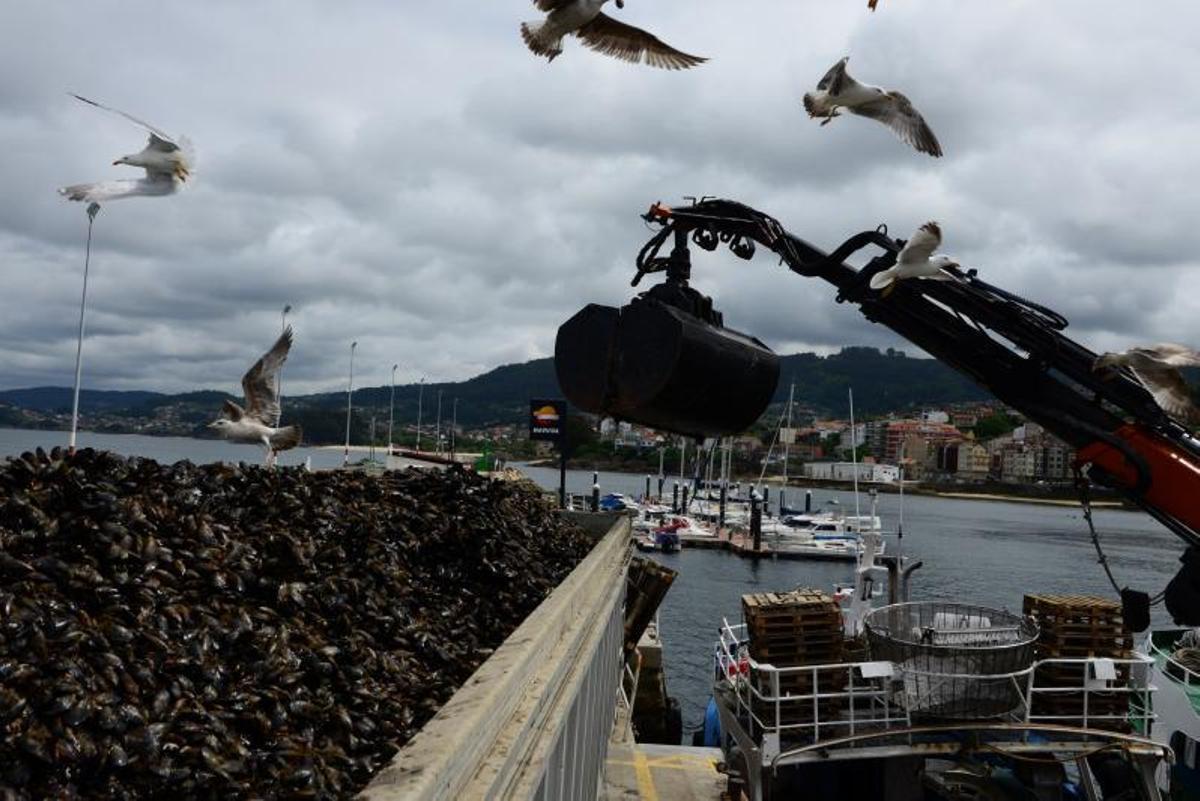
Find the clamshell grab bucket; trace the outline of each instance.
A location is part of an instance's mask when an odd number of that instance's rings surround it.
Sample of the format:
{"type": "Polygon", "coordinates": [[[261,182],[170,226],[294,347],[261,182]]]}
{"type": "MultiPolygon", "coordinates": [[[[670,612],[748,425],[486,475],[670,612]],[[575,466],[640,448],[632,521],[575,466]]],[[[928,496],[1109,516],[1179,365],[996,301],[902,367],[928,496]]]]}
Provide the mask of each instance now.
{"type": "Polygon", "coordinates": [[[560,388],[571,403],[587,412],[641,424],[660,430],[697,437],[729,435],[744,431],[758,419],[773,397],[779,377],[779,358],[759,340],[705,320],[658,299],[642,297],[621,308],[589,304],[560,327],[556,340],[555,363],[560,388]]]}

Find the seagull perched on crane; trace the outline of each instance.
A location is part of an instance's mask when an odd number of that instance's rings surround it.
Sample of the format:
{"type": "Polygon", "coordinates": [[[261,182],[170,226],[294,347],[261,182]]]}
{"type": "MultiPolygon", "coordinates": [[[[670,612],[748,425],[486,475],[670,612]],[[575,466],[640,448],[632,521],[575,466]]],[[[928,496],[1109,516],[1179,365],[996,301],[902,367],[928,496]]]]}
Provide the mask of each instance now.
{"type": "Polygon", "coordinates": [[[847,56],[832,67],[819,82],[816,91],[803,95],[803,105],[811,118],[822,118],[821,126],[826,125],[839,115],[840,109],[881,122],[892,130],[899,138],[919,151],[939,158],[943,153],[937,139],[923,118],[906,96],[897,91],[860,83],[851,77],[846,70],[847,56]]]}
{"type": "MultiPolygon", "coordinates": [[[[520,29],[522,37],[531,51],[552,61],[562,52],[562,41],[565,36],[573,34],[592,50],[634,63],[644,62],[652,66],[672,70],[689,68],[705,62],[706,58],[694,56],[672,48],[648,32],[618,21],[600,12],[607,0],[532,0],[538,9],[549,14],[544,20],[522,23],[520,29]]],[[[624,0],[614,0],[618,9],[624,7],[624,0]]]]}
{"type": "Polygon", "coordinates": [[[140,167],[145,170],[145,177],[138,179],[120,179],[68,186],[57,190],[68,200],[99,203],[126,197],[170,195],[178,191],[191,175],[194,163],[194,152],[189,141],[184,137],[173,138],[157,128],[127,113],[81,96],[72,94],[76,99],[100,109],[119,115],[149,131],[148,144],[140,152],[118,158],[112,164],[140,167]]]}
{"type": "Polygon", "coordinates": [[[279,374],[292,344],[292,328],[288,326],[269,351],[250,368],[242,378],[246,407],[242,407],[230,400],[224,401],[223,416],[208,425],[224,438],[235,442],[262,445],[266,452],[266,466],[274,465],[277,452],[296,447],[301,442],[302,430],[298,424],[280,428],[281,405],[277,393],[279,374]]]}
{"type": "Polygon", "coordinates": [[[884,298],[892,292],[897,281],[912,278],[921,278],[939,280],[956,280],[956,276],[948,271],[960,266],[952,257],[942,255],[933,257],[934,252],[941,246],[942,234],[939,224],[931,221],[923,225],[908,241],[898,255],[896,265],[873,275],[870,280],[870,289],[881,290],[884,298]]]}
{"type": "Polygon", "coordinates": [[[1200,367],[1200,352],[1179,344],[1164,343],[1146,347],[1134,347],[1118,353],[1112,352],[1106,353],[1097,358],[1093,366],[1094,371],[1117,368],[1126,368],[1153,397],[1158,406],[1171,416],[1189,424],[1200,424],[1200,413],[1192,396],[1191,389],[1177,368],[1184,367],[1200,367]]]}

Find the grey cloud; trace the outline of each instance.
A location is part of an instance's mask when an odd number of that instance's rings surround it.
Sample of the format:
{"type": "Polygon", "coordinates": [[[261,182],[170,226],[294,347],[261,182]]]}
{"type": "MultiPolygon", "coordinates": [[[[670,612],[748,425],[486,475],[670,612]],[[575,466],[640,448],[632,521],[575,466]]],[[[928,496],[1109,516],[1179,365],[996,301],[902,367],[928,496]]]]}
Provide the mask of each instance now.
{"type": "MultiPolygon", "coordinates": [[[[195,186],[174,198],[112,202],[97,219],[85,378],[88,386],[172,390],[209,386],[234,390],[241,372],[277,335],[281,305],[292,302],[297,338],[286,379],[295,391],[342,389],[351,339],[361,383],[384,383],[396,361],[403,380],[464,378],[502,363],[551,354],[556,327],[586,301],[620,304],[631,296],[632,258],[648,234],[637,216],[653,201],[679,202],[684,194],[722,194],[756,205],[819,247],[831,249],[852,233],[884,223],[901,238],[930,218],[943,222],[947,249],[990,280],[1065,312],[1073,335],[1097,349],[1167,338],[1196,343],[1197,151],[1200,120],[1191,110],[1200,61],[1190,39],[1200,12],[1179,0],[1160,4],[1152,15],[1135,6],[972,4],[943,0],[884,4],[872,15],[859,3],[696,4],[682,0],[631,3],[614,13],[712,61],[687,73],[665,73],[605,59],[574,43],[550,66],[523,50],[516,25],[537,15],[529,3],[398,3],[382,0],[332,7],[317,1],[172,5],[107,0],[78,7],[19,0],[0,6],[0,30],[21,32],[0,49],[0,155],[6,192],[0,199],[0,387],[70,383],[85,217],[54,194],[55,186],[130,173],[108,163],[140,142],[139,130],[68,99],[68,88],[117,105],[195,140],[199,158],[195,186]],[[948,153],[936,161],[912,152],[868,119],[841,118],[823,129],[804,116],[798,97],[845,53],[859,79],[901,89],[924,112],[948,153]]],[[[784,351],[870,344],[915,350],[834,300],[829,287],[787,273],[766,253],[748,265],[724,253],[696,257],[696,285],[715,296],[729,323],[784,351]]]]}

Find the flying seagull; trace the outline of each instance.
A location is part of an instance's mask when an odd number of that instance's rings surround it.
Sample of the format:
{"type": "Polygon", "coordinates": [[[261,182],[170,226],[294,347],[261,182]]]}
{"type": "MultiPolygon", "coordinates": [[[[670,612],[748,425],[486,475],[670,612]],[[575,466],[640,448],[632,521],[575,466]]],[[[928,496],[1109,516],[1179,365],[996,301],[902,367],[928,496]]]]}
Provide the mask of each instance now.
{"type": "Polygon", "coordinates": [[[952,258],[947,256],[932,256],[941,245],[942,235],[939,223],[930,221],[923,225],[905,245],[898,255],[896,265],[873,275],[870,280],[870,288],[874,290],[882,290],[885,297],[892,292],[897,281],[910,278],[926,278],[938,280],[954,280],[955,276],[947,270],[959,268],[959,264],[952,258]]]}
{"type": "Polygon", "coordinates": [[[859,83],[846,72],[846,56],[832,67],[818,83],[817,91],[804,94],[803,105],[811,118],[822,117],[822,127],[839,115],[839,109],[879,121],[891,129],[902,140],[921,152],[937,157],[944,155],[933,132],[908,99],[899,92],[859,83]]]}
{"type": "Polygon", "coordinates": [[[194,154],[190,142],[184,137],[173,138],[157,128],[125,112],[106,106],[84,97],[72,94],[77,100],[121,116],[150,132],[148,143],[139,153],[119,157],[113,164],[141,167],[145,170],[145,177],[137,179],[118,179],[59,188],[58,192],[70,200],[101,203],[110,200],[134,196],[156,196],[174,194],[190,176],[194,163],[194,154]]]}
{"type": "Polygon", "coordinates": [[[1119,353],[1105,353],[1096,359],[1093,370],[1099,371],[1108,368],[1127,368],[1167,414],[1182,421],[1193,424],[1200,423],[1200,413],[1192,397],[1190,388],[1180,373],[1178,367],[1200,367],[1200,352],[1178,344],[1164,343],[1147,347],[1134,347],[1119,353]]]}
{"type": "Polygon", "coordinates": [[[276,390],[279,374],[292,343],[292,328],[288,326],[269,351],[260,358],[243,376],[242,383],[246,405],[244,409],[232,401],[226,399],[223,409],[223,416],[208,425],[225,438],[235,442],[262,445],[266,451],[266,465],[274,464],[275,453],[298,446],[302,436],[302,427],[295,425],[279,428],[281,409],[276,390]]]}
{"type": "MultiPolygon", "coordinates": [[[[687,54],[668,46],[656,37],[640,29],[618,21],[600,12],[607,0],[533,0],[538,9],[549,14],[544,20],[522,23],[520,27],[522,37],[531,51],[552,61],[562,52],[562,40],[565,36],[573,34],[592,50],[634,63],[645,62],[651,66],[673,70],[688,68],[704,63],[708,59],[687,54]]],[[[623,8],[625,0],[615,0],[617,8],[623,8]]]]}

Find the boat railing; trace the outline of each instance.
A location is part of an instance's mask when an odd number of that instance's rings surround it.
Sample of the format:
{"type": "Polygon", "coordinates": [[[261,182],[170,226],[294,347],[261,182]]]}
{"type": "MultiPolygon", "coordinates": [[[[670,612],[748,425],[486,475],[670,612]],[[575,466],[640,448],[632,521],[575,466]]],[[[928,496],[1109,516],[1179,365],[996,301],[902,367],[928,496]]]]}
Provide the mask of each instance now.
{"type": "Polygon", "coordinates": [[[717,663],[722,675],[729,680],[737,697],[737,712],[749,721],[752,736],[764,735],[775,740],[777,749],[779,741],[802,739],[817,741],[881,730],[908,728],[912,723],[905,709],[892,701],[894,667],[889,662],[850,662],[789,667],[776,667],[750,658],[747,649],[748,638],[745,624],[732,625],[725,621],[718,646],[717,663]]]}
{"type": "Polygon", "coordinates": [[[1029,673],[1025,697],[1026,721],[1042,723],[1064,723],[1091,728],[1111,729],[1128,723],[1138,732],[1148,736],[1154,719],[1152,695],[1157,689],[1150,680],[1154,658],[1135,651],[1129,658],[1082,657],[1045,659],[1037,662],[1029,673]]]}
{"type": "Polygon", "coordinates": [[[1026,669],[995,675],[960,674],[916,669],[911,665],[882,661],[861,661],[781,667],[750,658],[747,626],[724,620],[717,648],[717,668],[733,696],[727,703],[746,726],[748,734],[762,745],[763,756],[776,755],[785,744],[845,741],[872,733],[913,731],[914,721],[926,723],[937,708],[959,710],[954,719],[963,722],[1000,721],[1009,726],[1056,726],[1103,732],[1130,731],[1148,737],[1155,718],[1151,695],[1157,689],[1150,681],[1152,658],[1138,652],[1125,659],[1065,658],[1039,660],[1026,669]],[[976,718],[961,713],[964,698],[984,710],[976,718]]]}
{"type": "Polygon", "coordinates": [[[1155,642],[1152,636],[1148,644],[1152,657],[1160,657],[1163,661],[1162,674],[1174,681],[1188,688],[1200,688],[1200,673],[1175,657],[1174,651],[1155,642]]]}

